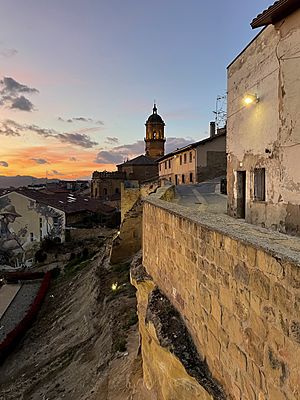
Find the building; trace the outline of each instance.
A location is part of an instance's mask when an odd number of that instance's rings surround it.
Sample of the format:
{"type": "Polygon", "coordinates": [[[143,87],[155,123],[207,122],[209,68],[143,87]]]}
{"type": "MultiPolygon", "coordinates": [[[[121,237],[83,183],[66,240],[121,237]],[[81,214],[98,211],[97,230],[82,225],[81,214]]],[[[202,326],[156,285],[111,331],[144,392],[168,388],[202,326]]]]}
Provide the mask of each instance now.
{"type": "Polygon", "coordinates": [[[214,123],[211,123],[211,128],[210,137],[176,150],[162,157],[158,160],[159,166],[159,180],[163,183],[166,179],[176,185],[181,184],[197,183],[205,181],[205,180],[226,175],[226,128],[218,129],[215,135],[215,127],[214,123]]]}
{"type": "Polygon", "coordinates": [[[227,166],[228,196],[228,214],[238,218],[244,218],[248,222],[292,234],[300,235],[300,170],[298,164],[300,153],[300,81],[299,77],[300,65],[300,3],[292,0],[280,0],[256,17],[251,24],[252,28],[265,27],[259,33],[228,67],[228,103],[227,142],[228,162],[227,166]]]}
{"type": "Polygon", "coordinates": [[[114,218],[115,213],[115,209],[101,203],[101,202],[91,198],[67,193],[44,193],[37,190],[31,190],[27,188],[20,188],[12,191],[7,191],[0,196],[0,251],[10,251],[14,253],[22,253],[31,248],[37,243],[41,242],[43,238],[48,238],[62,242],[65,240],[65,232],[66,228],[73,226],[83,221],[88,217],[92,217],[99,222],[105,223],[114,218]]]}
{"type": "Polygon", "coordinates": [[[104,171],[102,172],[94,171],[92,176],[91,189],[91,196],[95,198],[99,198],[111,200],[116,200],[116,195],[120,200],[121,187],[121,183],[127,180],[135,180],[141,183],[158,179],[158,166],[157,159],[164,155],[165,137],[164,130],[165,124],[161,116],[157,112],[156,104],[154,103],[153,112],[148,118],[145,124],[146,128],[146,135],[144,139],[145,143],[145,155],[140,155],[130,160],[128,160],[117,166],[118,171],[110,172],[104,171]]]}
{"type": "Polygon", "coordinates": [[[107,199],[120,199],[121,188],[121,184],[126,178],[126,173],[121,171],[116,171],[112,172],[102,171],[103,172],[94,171],[92,176],[91,187],[91,198],[98,198],[106,200],[107,199]]]}

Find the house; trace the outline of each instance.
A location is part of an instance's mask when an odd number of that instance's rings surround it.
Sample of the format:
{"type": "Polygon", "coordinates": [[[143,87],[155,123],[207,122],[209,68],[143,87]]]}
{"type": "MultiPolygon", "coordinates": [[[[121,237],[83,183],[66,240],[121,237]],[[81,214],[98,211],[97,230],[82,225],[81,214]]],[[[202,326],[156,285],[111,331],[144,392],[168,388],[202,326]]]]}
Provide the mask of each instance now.
{"type": "Polygon", "coordinates": [[[11,251],[15,253],[24,252],[40,242],[45,238],[50,238],[62,242],[65,240],[65,230],[69,227],[76,225],[91,216],[101,223],[106,223],[111,221],[115,216],[116,209],[103,204],[98,200],[92,199],[88,197],[66,193],[46,193],[26,188],[20,188],[15,190],[2,192],[0,199],[0,251],[11,251]]]}
{"type": "Polygon", "coordinates": [[[292,0],[279,0],[251,21],[252,28],[264,27],[241,53],[236,57],[228,67],[227,152],[228,212],[231,216],[244,219],[248,222],[292,234],[300,235],[300,169],[298,164],[300,155],[300,81],[299,77],[300,65],[300,2],[292,0]]]}
{"type": "Polygon", "coordinates": [[[205,180],[226,175],[226,128],[218,129],[216,134],[214,123],[211,123],[211,128],[210,137],[196,142],[167,154],[158,160],[159,168],[159,179],[162,184],[166,179],[176,185],[181,184],[197,183],[205,181],[205,180]]]}

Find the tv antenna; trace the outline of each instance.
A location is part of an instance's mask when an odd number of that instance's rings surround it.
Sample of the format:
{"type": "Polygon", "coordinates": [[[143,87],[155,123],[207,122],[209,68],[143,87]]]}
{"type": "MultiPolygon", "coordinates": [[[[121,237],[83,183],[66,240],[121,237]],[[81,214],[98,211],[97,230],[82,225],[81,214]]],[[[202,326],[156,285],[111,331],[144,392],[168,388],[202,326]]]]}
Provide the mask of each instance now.
{"type": "Polygon", "coordinates": [[[215,111],[212,112],[215,114],[215,119],[216,129],[224,128],[226,126],[227,116],[227,94],[222,94],[224,95],[218,95],[216,99],[216,106],[215,111]]]}

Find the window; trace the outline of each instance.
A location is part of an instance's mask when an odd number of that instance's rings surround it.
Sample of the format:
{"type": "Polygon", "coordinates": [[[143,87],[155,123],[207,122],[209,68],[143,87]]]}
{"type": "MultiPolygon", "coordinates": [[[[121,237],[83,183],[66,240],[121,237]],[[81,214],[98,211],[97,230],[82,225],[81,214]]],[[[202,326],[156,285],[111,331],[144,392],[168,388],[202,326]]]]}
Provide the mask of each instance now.
{"type": "Polygon", "coordinates": [[[53,217],[53,226],[56,227],[58,226],[59,220],[58,222],[58,217],[53,217]]]}
{"type": "Polygon", "coordinates": [[[33,242],[34,238],[32,231],[30,234],[30,241],[33,242]]]}
{"type": "Polygon", "coordinates": [[[180,155],[180,165],[182,165],[182,155],[180,155]]]}
{"type": "Polygon", "coordinates": [[[119,188],[115,188],[115,194],[119,194],[120,192],[119,188]]]}
{"type": "Polygon", "coordinates": [[[182,174],[182,182],[184,185],[185,181],[185,176],[186,175],[182,174]]]}
{"type": "Polygon", "coordinates": [[[258,169],[254,169],[254,200],[257,201],[265,201],[265,168],[256,168],[258,169]]]}
{"type": "Polygon", "coordinates": [[[190,183],[193,183],[193,173],[190,173],[190,183]]]}
{"type": "Polygon", "coordinates": [[[184,164],[188,163],[187,162],[187,155],[185,152],[184,157],[184,164]]]}
{"type": "Polygon", "coordinates": [[[42,227],[42,218],[39,218],[40,230],[42,227]]]}
{"type": "Polygon", "coordinates": [[[161,168],[162,164],[160,162],[159,167],[160,172],[161,170],[161,168]]]}
{"type": "Polygon", "coordinates": [[[171,160],[168,160],[168,167],[171,168],[171,160]]]}
{"type": "Polygon", "coordinates": [[[107,188],[104,188],[103,191],[104,191],[104,195],[107,195],[108,191],[107,188]]]}
{"type": "Polygon", "coordinates": [[[165,161],[165,169],[167,169],[167,161],[165,161]]]}
{"type": "Polygon", "coordinates": [[[153,138],[156,139],[156,132],[154,130],[153,134],[153,138]]]}
{"type": "Polygon", "coordinates": [[[189,161],[191,164],[192,160],[192,152],[190,152],[189,155],[189,161]]]}

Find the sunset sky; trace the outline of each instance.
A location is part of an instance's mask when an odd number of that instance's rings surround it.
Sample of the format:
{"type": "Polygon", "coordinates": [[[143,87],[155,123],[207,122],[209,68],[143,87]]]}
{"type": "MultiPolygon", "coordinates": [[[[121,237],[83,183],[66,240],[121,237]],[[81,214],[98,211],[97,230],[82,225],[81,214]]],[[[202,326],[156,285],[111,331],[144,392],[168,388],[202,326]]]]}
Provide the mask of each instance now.
{"type": "Polygon", "coordinates": [[[0,175],[32,175],[38,177],[46,176],[63,179],[89,178],[93,170],[111,170],[115,168],[115,164],[144,152],[145,121],[152,112],[153,100],[156,99],[159,113],[166,123],[167,151],[208,136],[209,121],[214,119],[216,96],[226,93],[226,67],[258,32],[252,30],[249,24],[253,18],[271,4],[271,0],[231,1],[217,0],[213,2],[197,0],[154,0],[150,2],[143,0],[0,0],[1,9],[0,20],[0,175]]]}

